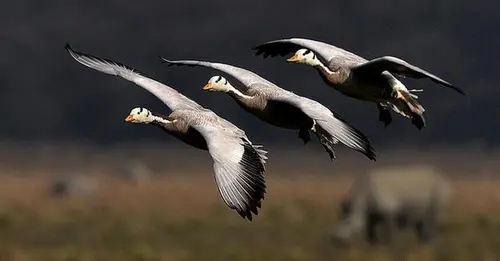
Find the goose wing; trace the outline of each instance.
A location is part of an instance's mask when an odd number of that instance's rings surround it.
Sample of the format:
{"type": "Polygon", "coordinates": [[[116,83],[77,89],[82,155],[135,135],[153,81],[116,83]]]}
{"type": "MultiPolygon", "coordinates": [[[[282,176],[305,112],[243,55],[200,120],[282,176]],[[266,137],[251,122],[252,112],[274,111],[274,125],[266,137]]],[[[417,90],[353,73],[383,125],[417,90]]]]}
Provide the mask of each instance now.
{"type": "Polygon", "coordinates": [[[384,70],[401,76],[416,78],[428,78],[437,83],[453,89],[461,94],[465,94],[463,90],[454,86],[448,82],[430,73],[401,59],[395,57],[387,56],[377,58],[364,63],[352,68],[352,72],[357,74],[366,75],[381,74],[384,70]]]}
{"type": "Polygon", "coordinates": [[[104,73],[121,77],[138,85],[150,92],[167,105],[171,110],[182,109],[196,109],[203,110],[203,107],[178,92],[174,89],[166,85],[140,74],[138,71],[127,66],[111,60],[102,58],[95,56],[78,52],[72,49],[70,45],[66,44],[65,48],[73,59],[82,64],[88,67],[104,73]]]}
{"type": "Polygon", "coordinates": [[[283,56],[295,53],[297,50],[304,48],[311,50],[318,55],[318,57],[325,62],[329,62],[335,58],[341,58],[342,60],[365,61],[365,59],[341,48],[322,42],[314,40],[301,38],[291,38],[287,39],[281,39],[267,42],[259,45],[252,48],[252,50],[256,50],[256,57],[262,54],[264,59],[269,56],[274,57],[278,55],[283,56]]]}
{"type": "Polygon", "coordinates": [[[297,107],[309,117],[315,120],[317,125],[321,126],[325,130],[336,140],[339,141],[348,147],[359,152],[360,152],[372,160],[376,160],[375,150],[372,146],[368,138],[361,132],[337,114],[333,112],[320,103],[311,99],[297,95],[288,91],[283,91],[274,93],[270,99],[273,100],[287,103],[297,107]]]}
{"type": "Polygon", "coordinates": [[[215,174],[216,183],[220,194],[223,200],[228,207],[235,210],[242,217],[252,221],[252,213],[258,216],[258,210],[261,206],[261,202],[264,198],[266,190],[264,175],[265,170],[266,152],[259,145],[254,145],[248,140],[246,136],[238,135],[242,132],[236,132],[222,121],[221,125],[211,124],[200,124],[191,126],[195,129],[205,138],[209,152],[214,162],[213,167],[215,174]]]}
{"type": "Polygon", "coordinates": [[[248,88],[252,85],[265,83],[263,84],[275,85],[262,77],[248,70],[238,67],[226,64],[213,62],[204,61],[188,60],[169,60],[161,56],[159,57],[164,63],[168,63],[169,66],[195,66],[211,68],[225,73],[232,76],[242,84],[248,88]]]}

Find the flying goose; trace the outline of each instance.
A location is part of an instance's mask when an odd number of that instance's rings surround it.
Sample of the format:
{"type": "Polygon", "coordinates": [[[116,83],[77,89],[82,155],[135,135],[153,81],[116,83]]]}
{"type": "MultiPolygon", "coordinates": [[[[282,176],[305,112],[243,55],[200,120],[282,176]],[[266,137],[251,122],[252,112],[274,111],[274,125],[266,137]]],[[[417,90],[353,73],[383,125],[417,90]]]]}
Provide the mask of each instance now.
{"type": "Polygon", "coordinates": [[[270,41],[252,48],[258,57],[261,53],[264,59],[269,56],[274,57],[278,55],[283,56],[295,53],[291,58],[287,59],[287,62],[303,64],[314,67],[319,73],[325,83],[345,95],[357,99],[376,103],[379,111],[379,120],[383,122],[386,127],[391,123],[392,117],[388,108],[392,108],[395,112],[412,119],[412,123],[420,130],[425,126],[425,120],[423,114],[425,110],[422,105],[417,102],[418,97],[415,93],[423,90],[408,90],[393,74],[403,77],[422,78],[428,78],[437,83],[453,89],[461,94],[465,94],[462,90],[452,85],[446,81],[424,70],[396,57],[386,56],[373,59],[369,61],[353,53],[326,43],[308,39],[298,38],[290,38],[270,41]]]}
{"type": "Polygon", "coordinates": [[[208,67],[229,74],[247,88],[244,92],[234,88],[223,76],[213,76],[203,88],[204,90],[226,92],[246,111],[254,115],[263,121],[275,126],[288,129],[298,130],[298,136],[305,143],[310,142],[309,129],[315,134],[329,155],[331,160],[336,158],[332,145],[340,142],[353,149],[362,153],[371,160],[376,160],[375,152],[365,135],[318,102],[298,95],[279,87],[273,83],[248,70],[227,64],[203,61],[183,60],[173,61],[160,57],[162,61],[171,65],[182,65],[208,67]]]}
{"type": "Polygon", "coordinates": [[[245,132],[213,112],[205,108],[166,85],[145,76],[134,69],[120,63],[75,51],[67,44],[65,48],[76,61],[88,67],[104,73],[121,77],[136,84],[152,93],[169,107],[173,112],[167,117],[158,114],[154,114],[144,108],[134,108],[126,118],[124,122],[140,124],[151,124],[159,127],[163,130],[190,145],[199,149],[208,151],[214,162],[213,167],[219,192],[223,200],[228,207],[235,210],[244,219],[252,220],[252,213],[256,215],[266,192],[266,188],[264,175],[267,151],[263,150],[262,146],[253,144],[247,137],[245,132]]]}

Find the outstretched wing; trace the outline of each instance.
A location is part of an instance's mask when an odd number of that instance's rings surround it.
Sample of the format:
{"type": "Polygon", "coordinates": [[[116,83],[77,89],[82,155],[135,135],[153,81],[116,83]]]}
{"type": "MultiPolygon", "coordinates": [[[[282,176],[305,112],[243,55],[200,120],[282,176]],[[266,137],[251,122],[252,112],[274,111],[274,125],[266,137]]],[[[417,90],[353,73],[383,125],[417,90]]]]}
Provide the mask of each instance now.
{"type": "Polygon", "coordinates": [[[359,152],[360,152],[372,160],[376,160],[375,150],[372,146],[370,141],[364,134],[338,115],[333,113],[332,111],[318,102],[305,97],[299,96],[290,92],[281,92],[270,99],[290,104],[302,110],[307,116],[316,121],[316,123],[329,133],[333,138],[339,141],[348,147],[359,152]]]}
{"type": "Polygon", "coordinates": [[[211,124],[202,124],[191,126],[195,129],[205,138],[209,151],[214,163],[213,167],[215,174],[215,178],[219,192],[223,200],[228,207],[235,210],[242,217],[252,221],[252,213],[257,215],[266,191],[265,179],[264,178],[266,155],[267,152],[261,149],[261,146],[254,145],[244,136],[231,135],[235,132],[225,130],[219,126],[211,124]]]}
{"type": "Polygon", "coordinates": [[[401,59],[395,57],[387,56],[374,59],[367,62],[359,65],[351,69],[353,73],[358,74],[364,75],[375,74],[381,74],[384,70],[398,75],[405,76],[415,78],[428,78],[437,83],[453,89],[461,94],[465,94],[463,90],[454,86],[448,82],[428,72],[401,59]]]}
{"type": "Polygon", "coordinates": [[[311,50],[318,55],[319,58],[323,60],[323,62],[328,62],[334,58],[340,57],[344,60],[362,61],[366,60],[361,57],[343,49],[326,43],[314,40],[301,38],[292,38],[288,39],[283,39],[266,42],[266,43],[253,47],[252,50],[256,50],[256,56],[263,54],[263,58],[267,58],[269,56],[274,57],[278,55],[283,56],[288,55],[294,53],[300,49],[305,48],[311,50]]]}
{"type": "Polygon", "coordinates": [[[111,60],[97,57],[92,55],[81,53],[73,50],[69,44],[66,44],[65,48],[71,56],[73,58],[78,62],[88,67],[107,74],[119,76],[140,86],[153,94],[168,106],[171,110],[182,109],[204,109],[203,107],[181,94],[179,92],[168,86],[159,82],[142,75],[137,71],[127,66],[111,60]]]}
{"type": "Polygon", "coordinates": [[[236,79],[242,84],[248,88],[252,85],[256,84],[260,84],[275,85],[262,77],[248,70],[238,67],[226,64],[221,63],[209,62],[205,61],[185,60],[169,60],[161,56],[159,57],[164,63],[168,63],[169,66],[175,66],[173,65],[182,66],[195,66],[211,68],[216,70],[221,71],[230,75],[236,79]]]}

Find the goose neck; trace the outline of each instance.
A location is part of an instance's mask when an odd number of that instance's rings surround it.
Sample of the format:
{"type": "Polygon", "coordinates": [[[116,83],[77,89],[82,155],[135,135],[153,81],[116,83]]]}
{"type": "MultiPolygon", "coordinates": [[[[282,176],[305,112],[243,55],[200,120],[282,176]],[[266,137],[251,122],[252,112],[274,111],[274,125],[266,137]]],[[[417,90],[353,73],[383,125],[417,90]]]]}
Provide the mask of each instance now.
{"type": "Polygon", "coordinates": [[[231,86],[231,87],[228,92],[228,94],[234,98],[238,99],[239,100],[246,100],[251,99],[254,97],[246,94],[245,94],[237,89],[231,86]]]}

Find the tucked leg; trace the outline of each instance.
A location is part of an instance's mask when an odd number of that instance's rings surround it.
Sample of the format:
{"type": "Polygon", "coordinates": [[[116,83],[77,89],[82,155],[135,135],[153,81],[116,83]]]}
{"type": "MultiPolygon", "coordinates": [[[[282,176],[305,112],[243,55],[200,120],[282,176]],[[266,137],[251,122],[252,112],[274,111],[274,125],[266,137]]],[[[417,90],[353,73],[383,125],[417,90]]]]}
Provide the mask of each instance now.
{"type": "Polygon", "coordinates": [[[316,122],[313,118],[313,124],[310,130],[314,132],[316,132],[316,122]]]}
{"type": "Polygon", "coordinates": [[[388,108],[383,106],[379,103],[377,103],[377,107],[379,111],[379,121],[383,122],[386,128],[392,121],[392,117],[389,109],[388,108]]]}
{"type": "Polygon", "coordinates": [[[323,143],[322,141],[322,145],[327,153],[328,153],[331,160],[332,162],[336,157],[336,156],[334,152],[332,146],[327,143],[323,143]]]}
{"type": "Polygon", "coordinates": [[[332,147],[332,142],[328,140],[325,136],[321,134],[316,132],[316,134],[321,144],[325,150],[329,155],[330,159],[333,161],[336,157],[336,156],[332,147]]]}
{"type": "Polygon", "coordinates": [[[417,127],[419,131],[426,125],[425,119],[424,119],[423,115],[418,115],[420,114],[413,113],[412,118],[412,124],[416,126],[417,127]]]}
{"type": "Polygon", "coordinates": [[[303,140],[304,144],[307,144],[310,140],[309,130],[307,129],[301,129],[300,128],[298,137],[302,140],[303,140]]]}
{"type": "Polygon", "coordinates": [[[311,129],[316,135],[325,150],[329,155],[330,159],[333,161],[336,157],[336,156],[332,147],[335,143],[335,139],[327,132],[320,126],[316,125],[316,123],[313,119],[313,126],[311,129]]]}

